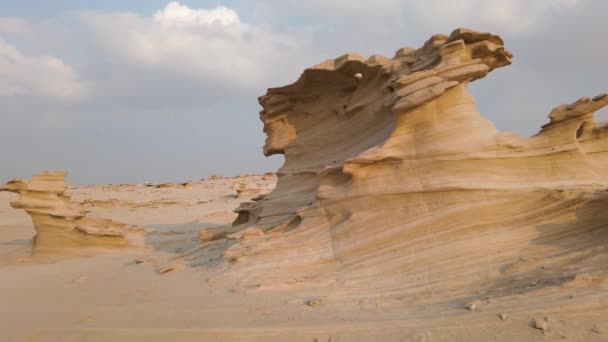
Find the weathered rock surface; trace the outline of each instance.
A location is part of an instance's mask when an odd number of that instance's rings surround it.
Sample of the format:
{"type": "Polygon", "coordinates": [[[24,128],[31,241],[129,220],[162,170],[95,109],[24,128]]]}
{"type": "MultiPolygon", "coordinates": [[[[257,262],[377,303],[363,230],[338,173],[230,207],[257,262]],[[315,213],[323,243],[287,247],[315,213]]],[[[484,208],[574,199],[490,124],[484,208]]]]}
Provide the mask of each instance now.
{"type": "Polygon", "coordinates": [[[608,233],[608,125],[594,121],[594,112],[608,104],[608,96],[600,95],[555,108],[538,134],[528,139],[499,130],[478,112],[474,99],[467,89],[468,83],[485,77],[492,70],[511,64],[512,54],[505,49],[501,37],[459,28],[450,35],[433,35],[420,49],[402,48],[391,58],[376,55],[366,59],[354,52],[305,70],[294,84],[272,89],[258,99],[263,108],[260,114],[267,137],[264,154],[285,154],[285,163],[278,172],[278,185],[268,196],[239,206],[236,227],[265,231],[265,238],[238,242],[224,252],[226,258],[237,261],[231,268],[238,276],[280,281],[287,277],[334,278],[357,293],[414,293],[444,290],[451,296],[466,298],[475,287],[487,293],[529,291],[547,286],[556,286],[575,278],[579,271],[607,272],[608,233]],[[541,255],[553,265],[546,269],[535,255],[541,255]],[[520,266],[518,259],[532,260],[520,266]],[[532,281],[543,286],[530,287],[532,281]]]}
{"type": "Polygon", "coordinates": [[[47,171],[35,175],[29,182],[20,178],[16,178],[0,187],[0,191],[15,192],[21,197],[17,200],[10,203],[13,208],[24,209],[31,217],[37,233],[34,239],[34,251],[38,253],[68,253],[73,250],[85,247],[120,247],[132,245],[126,235],[131,231],[135,231],[135,227],[129,227],[125,224],[107,219],[87,217],[88,211],[82,208],[79,203],[71,202],[70,196],[66,194],[67,187],[65,180],[67,173],[63,171],[47,171]]]}
{"type": "MultiPolygon", "coordinates": [[[[509,64],[511,57],[498,36],[458,29],[450,36],[435,35],[421,49],[401,48],[392,58],[349,54],[306,70],[295,84],[270,90],[260,100],[264,108],[261,114],[268,137],[264,153],[286,155],[273,192],[274,176],[214,177],[186,184],[96,186],[70,189],[71,196],[86,203],[93,213],[153,229],[145,238],[148,248],[139,255],[126,254],[110,258],[80,258],[66,263],[30,264],[25,258],[0,269],[9,281],[1,282],[4,330],[21,330],[5,341],[41,337],[56,339],[152,340],[156,339],[217,340],[322,340],[529,341],[546,340],[605,341],[608,328],[608,198],[606,124],[595,121],[593,112],[606,105],[607,97],[602,95],[556,108],[538,134],[528,139],[500,131],[480,115],[466,85],[496,68],[509,64]]],[[[118,241],[122,238],[79,233],[115,234],[96,225],[68,224],[63,216],[46,236],[70,241],[76,232],[94,241],[118,241]]],[[[0,243],[0,255],[8,250],[11,258],[21,237],[8,234],[0,243]]],[[[9,224],[2,224],[0,232],[15,231],[9,224]]],[[[48,207],[38,223],[48,223],[48,207]]],[[[71,213],[77,206],[69,204],[61,210],[71,213]]]]}

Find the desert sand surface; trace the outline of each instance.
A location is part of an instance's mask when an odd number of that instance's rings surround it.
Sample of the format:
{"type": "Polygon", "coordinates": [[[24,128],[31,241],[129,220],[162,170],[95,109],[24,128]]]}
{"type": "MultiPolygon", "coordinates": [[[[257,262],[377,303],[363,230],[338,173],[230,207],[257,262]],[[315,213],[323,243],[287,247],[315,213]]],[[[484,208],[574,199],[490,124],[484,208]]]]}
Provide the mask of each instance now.
{"type": "MultiPolygon", "coordinates": [[[[148,229],[145,247],[72,257],[31,256],[31,239],[35,232],[29,216],[20,210],[10,208],[8,202],[17,198],[14,194],[0,192],[0,259],[1,288],[0,307],[3,341],[241,341],[479,341],[546,340],[603,341],[607,339],[607,285],[591,274],[563,279],[544,280],[539,270],[537,284],[513,289],[511,294],[497,296],[473,289],[464,297],[414,288],[408,293],[393,294],[382,288],[361,293],[347,287],[338,279],[300,279],[254,286],[241,284],[238,278],[222,278],[218,258],[227,241],[220,240],[199,251],[198,229],[230,224],[237,215],[232,211],[243,199],[236,196],[240,184],[246,184],[253,190],[246,195],[252,197],[267,193],[275,186],[276,177],[268,175],[217,178],[164,188],[129,185],[69,187],[74,200],[83,200],[93,216],[108,217],[148,229]],[[530,327],[532,320],[547,318],[549,330],[545,331],[530,327]],[[478,310],[470,311],[464,306],[479,299],[478,310]],[[159,273],[168,267],[176,267],[167,273],[159,273]]],[[[513,253],[510,268],[531,271],[544,267],[550,269],[558,260],[547,260],[540,249],[537,253],[513,253]]],[[[494,248],[502,248],[501,236],[492,237],[494,248]]],[[[455,292],[464,290],[453,284],[455,292]]],[[[587,254],[581,247],[580,258],[587,254]]]]}
{"type": "Polygon", "coordinates": [[[285,164],[274,174],[215,177],[178,184],[142,184],[67,186],[64,172],[42,172],[29,180],[17,179],[2,186],[0,196],[0,305],[1,339],[11,341],[575,341],[608,341],[608,125],[595,120],[594,113],[608,104],[608,96],[603,94],[555,107],[546,123],[531,139],[500,131],[480,113],[466,86],[513,61],[500,36],[458,28],[449,35],[433,35],[421,48],[400,48],[392,58],[377,55],[365,58],[353,52],[307,69],[295,83],[271,89],[259,99],[266,137],[265,155],[284,154],[285,164]]]}

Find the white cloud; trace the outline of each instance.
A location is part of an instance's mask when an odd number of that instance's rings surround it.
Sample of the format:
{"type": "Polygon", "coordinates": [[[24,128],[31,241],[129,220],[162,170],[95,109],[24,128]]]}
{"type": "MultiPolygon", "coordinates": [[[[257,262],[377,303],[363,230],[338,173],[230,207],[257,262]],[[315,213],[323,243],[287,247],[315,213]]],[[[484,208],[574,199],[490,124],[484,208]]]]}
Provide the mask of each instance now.
{"type": "Polygon", "coordinates": [[[68,65],[56,57],[44,55],[40,56],[29,56],[23,53],[0,37],[0,97],[10,97],[24,95],[29,95],[54,98],[65,100],[82,98],[86,93],[87,88],[86,84],[79,79],[77,73],[68,65]]]}
{"type": "Polygon", "coordinates": [[[267,27],[252,25],[242,22],[234,10],[224,7],[217,7],[213,9],[193,9],[173,1],[149,18],[133,14],[111,14],[89,13],[82,16],[82,23],[90,30],[91,36],[89,40],[101,53],[111,56],[113,63],[138,69],[144,69],[148,75],[161,74],[165,76],[172,75],[186,80],[214,84],[228,85],[236,90],[249,89],[259,86],[260,82],[281,74],[279,63],[298,57],[298,45],[293,36],[276,32],[267,27]]]}
{"type": "Polygon", "coordinates": [[[22,108],[23,112],[32,111],[32,104],[44,102],[48,108],[53,100],[61,101],[86,98],[86,103],[112,110],[126,104],[129,108],[159,106],[204,106],[208,102],[233,98],[235,93],[256,94],[268,86],[289,81],[296,76],[302,65],[297,64],[302,55],[302,47],[295,35],[277,32],[265,25],[253,25],[243,22],[235,10],[221,6],[213,8],[192,8],[173,1],[151,15],[119,12],[75,12],[53,20],[34,21],[21,18],[0,18],[0,95],[5,99],[9,96],[21,102],[12,101],[11,105],[22,108]]]}
{"type": "Polygon", "coordinates": [[[166,5],[164,9],[159,11],[154,15],[154,19],[162,24],[180,26],[185,26],[194,25],[192,26],[218,24],[225,25],[236,24],[240,22],[238,15],[234,10],[221,6],[219,6],[212,10],[200,9],[192,9],[177,2],[173,1],[166,5]]]}

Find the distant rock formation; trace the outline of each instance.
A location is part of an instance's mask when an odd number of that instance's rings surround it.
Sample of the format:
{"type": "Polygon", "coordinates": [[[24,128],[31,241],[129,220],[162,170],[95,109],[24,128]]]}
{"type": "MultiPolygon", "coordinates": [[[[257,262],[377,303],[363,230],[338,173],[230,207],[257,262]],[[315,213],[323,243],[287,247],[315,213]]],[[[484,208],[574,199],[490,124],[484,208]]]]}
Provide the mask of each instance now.
{"type": "MultiPolygon", "coordinates": [[[[237,227],[259,229],[266,234],[261,238],[239,242],[225,251],[225,258],[235,264],[230,270],[262,279],[302,278],[340,272],[340,281],[354,287],[386,281],[392,292],[407,284],[409,292],[418,285],[436,289],[449,284],[446,273],[462,286],[480,281],[488,287],[501,271],[494,262],[499,259],[507,266],[518,256],[547,251],[546,257],[560,258],[551,272],[562,275],[577,272],[568,266],[578,249],[589,248],[589,259],[577,261],[580,268],[607,271],[601,262],[592,261],[598,239],[607,246],[608,193],[608,125],[594,121],[594,112],[608,104],[608,95],[582,99],[556,108],[538,134],[528,139],[498,130],[491,122],[480,115],[467,83],[483,78],[494,69],[510,65],[512,57],[499,36],[459,28],[449,35],[433,35],[420,49],[402,48],[391,58],[376,55],[365,59],[354,52],[305,70],[294,84],[272,89],[258,99],[263,108],[260,114],[267,136],[264,155],[285,154],[285,163],[278,172],[278,184],[271,194],[238,207],[237,227]]],[[[524,284],[528,273],[512,281],[524,284]]]]}
{"type": "Polygon", "coordinates": [[[67,187],[65,181],[67,173],[63,171],[47,171],[35,175],[30,182],[17,177],[0,187],[0,191],[14,192],[20,195],[19,199],[11,203],[12,208],[24,209],[31,217],[37,233],[34,239],[34,251],[48,253],[68,253],[73,249],[85,247],[122,247],[132,244],[126,237],[128,232],[133,228],[125,224],[106,219],[86,217],[88,211],[82,208],[80,204],[69,201],[71,197],[65,194],[67,187]]]}

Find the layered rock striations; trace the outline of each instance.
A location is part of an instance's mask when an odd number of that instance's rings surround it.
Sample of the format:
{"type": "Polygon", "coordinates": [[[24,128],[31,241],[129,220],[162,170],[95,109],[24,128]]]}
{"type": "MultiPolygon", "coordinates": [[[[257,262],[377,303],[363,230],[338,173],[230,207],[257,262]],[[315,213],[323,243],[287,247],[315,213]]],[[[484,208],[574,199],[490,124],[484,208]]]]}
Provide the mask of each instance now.
{"type": "Polygon", "coordinates": [[[23,209],[31,216],[36,232],[34,239],[34,251],[38,253],[68,253],[84,247],[120,247],[133,245],[128,236],[130,232],[134,232],[135,228],[108,219],[96,218],[86,216],[88,211],[82,208],[79,203],[71,202],[70,196],[66,194],[67,187],[65,180],[67,173],[63,171],[47,171],[35,175],[29,182],[20,178],[16,178],[0,187],[0,191],[6,191],[16,193],[21,197],[17,200],[10,203],[13,208],[23,209]]]}
{"type": "Polygon", "coordinates": [[[605,248],[608,244],[608,127],[594,120],[594,112],[608,104],[607,95],[586,98],[555,108],[538,134],[528,139],[501,131],[479,113],[473,97],[467,89],[468,83],[482,78],[495,69],[511,64],[512,54],[505,49],[501,37],[459,28],[450,35],[433,35],[420,49],[402,48],[391,58],[375,55],[366,59],[355,52],[305,70],[294,84],[272,89],[258,99],[264,110],[260,113],[266,135],[265,155],[284,154],[285,162],[279,171],[277,188],[265,197],[240,206],[235,224],[242,229],[256,229],[265,233],[257,238],[240,241],[223,253],[233,264],[232,270],[254,281],[286,281],[293,278],[326,279],[330,274],[338,283],[362,291],[416,293],[417,289],[433,291],[450,286],[452,295],[467,293],[471,286],[499,292],[510,282],[509,289],[527,288],[531,278],[545,279],[550,283],[565,282],[584,271],[605,273],[608,259],[605,248]],[[520,265],[518,259],[534,260],[539,254],[554,266],[536,272],[540,260],[520,265]]]}

